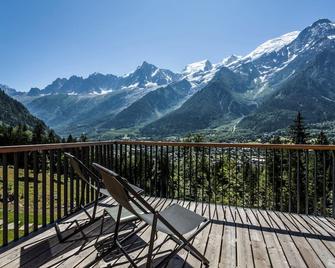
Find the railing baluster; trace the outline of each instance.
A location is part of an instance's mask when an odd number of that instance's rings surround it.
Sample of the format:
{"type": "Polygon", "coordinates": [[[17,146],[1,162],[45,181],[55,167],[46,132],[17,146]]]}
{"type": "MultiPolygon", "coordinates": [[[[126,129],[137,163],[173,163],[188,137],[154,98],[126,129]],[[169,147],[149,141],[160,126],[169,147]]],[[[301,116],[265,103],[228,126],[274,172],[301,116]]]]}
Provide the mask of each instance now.
{"type": "Polygon", "coordinates": [[[289,174],[288,175],[289,179],[288,177],[289,181],[289,209],[288,209],[291,214],[292,209],[292,205],[291,190],[291,171],[292,173],[291,166],[291,151],[289,151],[288,154],[289,154],[288,157],[289,157],[288,162],[288,170],[289,174]]]}
{"type": "MultiPolygon", "coordinates": [[[[72,168],[70,168],[70,174],[69,172],[70,178],[70,211],[73,212],[74,208],[74,201],[75,203],[74,194],[74,183],[75,179],[74,172],[72,168]]],[[[74,154],[74,152],[75,151],[71,150],[71,153],[74,154]]],[[[93,150],[94,152],[94,147],[92,148],[93,150]]]]}
{"type": "Polygon", "coordinates": [[[333,150],[332,153],[332,217],[335,218],[335,154],[333,150]]]}
{"type": "Polygon", "coordinates": [[[314,193],[313,202],[313,211],[315,216],[317,213],[317,160],[318,156],[317,151],[314,151],[314,176],[313,180],[314,184],[314,190],[313,195],[314,193]]]}
{"type": "Polygon", "coordinates": [[[244,162],[245,164],[244,151],[242,147],[241,165],[242,175],[242,207],[245,207],[245,185],[246,175],[245,170],[245,166],[244,162]]]}
{"type": "Polygon", "coordinates": [[[275,189],[278,187],[275,187],[275,170],[276,162],[275,164],[276,159],[275,154],[276,154],[276,150],[274,149],[272,149],[272,210],[275,210],[277,203],[276,205],[276,200],[277,190],[279,189],[275,189]]]}
{"type": "Polygon", "coordinates": [[[186,198],[186,176],[187,178],[186,173],[186,146],[184,146],[183,159],[183,199],[185,202],[186,198]]]}
{"type": "Polygon", "coordinates": [[[296,185],[297,205],[297,213],[300,213],[300,200],[301,196],[300,195],[301,191],[301,187],[300,168],[300,152],[298,149],[297,153],[297,157],[296,172],[296,185]]]}
{"type": "Polygon", "coordinates": [[[129,178],[131,182],[132,183],[134,184],[135,182],[134,181],[133,166],[132,158],[133,150],[132,144],[130,144],[129,149],[129,178]]]}
{"type": "Polygon", "coordinates": [[[3,244],[1,245],[7,245],[8,243],[8,168],[7,159],[7,155],[5,152],[2,157],[2,164],[3,172],[2,176],[3,186],[3,191],[2,195],[3,201],[3,205],[2,209],[3,209],[2,213],[3,215],[2,232],[3,236],[2,241],[3,239],[3,244]]]}
{"type": "Polygon", "coordinates": [[[14,240],[18,240],[19,238],[19,153],[14,153],[14,240]]]}
{"type": "Polygon", "coordinates": [[[268,168],[267,170],[268,164],[268,151],[266,148],[265,153],[265,166],[264,164],[265,168],[265,199],[264,204],[266,205],[263,205],[266,210],[268,207],[268,168]]]}
{"type": "Polygon", "coordinates": [[[281,149],[280,152],[280,211],[283,211],[283,149],[281,149]]]}
{"type": "Polygon", "coordinates": [[[64,186],[63,196],[64,204],[63,202],[64,214],[66,217],[68,214],[68,162],[66,157],[63,158],[64,177],[64,181],[63,188],[64,186]]]}
{"type": "Polygon", "coordinates": [[[232,176],[231,171],[231,149],[229,146],[228,151],[228,203],[229,207],[231,203],[231,176],[232,176]]]}
{"type": "Polygon", "coordinates": [[[325,216],[326,216],[327,201],[326,188],[326,156],[325,151],[322,151],[323,165],[323,173],[322,190],[322,215],[325,216]]]}
{"type": "Polygon", "coordinates": [[[62,207],[61,192],[61,151],[59,148],[57,151],[57,219],[59,219],[62,217],[61,212],[62,207]]]}
{"type": "Polygon", "coordinates": [[[154,195],[155,197],[159,196],[158,189],[157,191],[158,187],[158,160],[159,162],[158,157],[158,147],[156,144],[155,149],[155,192],[154,190],[155,195],[154,195]]]}
{"type": "Polygon", "coordinates": [[[260,208],[260,201],[259,203],[260,199],[260,172],[261,174],[260,167],[261,169],[260,164],[260,151],[258,147],[257,150],[257,208],[260,208]]]}
{"type": "Polygon", "coordinates": [[[225,171],[224,166],[224,162],[225,164],[224,157],[224,152],[223,148],[221,148],[220,159],[221,163],[221,167],[220,167],[222,171],[221,174],[221,204],[224,204],[224,192],[227,192],[225,191],[224,190],[224,182],[225,178],[224,169],[225,171]]]}
{"type": "Polygon", "coordinates": [[[178,183],[177,181],[178,185],[177,184],[178,192],[178,199],[180,199],[180,156],[181,158],[180,153],[180,146],[178,146],[178,151],[177,155],[178,153],[177,159],[178,157],[177,164],[177,173],[178,179],[177,177],[178,183]]]}
{"type": "MultiPolygon", "coordinates": [[[[91,165],[91,154],[90,147],[82,147],[83,153],[83,162],[89,169],[93,169],[91,165]]],[[[86,204],[89,204],[93,198],[94,194],[92,192],[92,187],[86,187],[86,204]]],[[[90,177],[89,179],[90,183],[93,185],[95,185],[92,179],[90,177]]],[[[64,183],[65,185],[65,174],[63,174],[64,183]]]]}
{"type": "Polygon", "coordinates": [[[236,146],[235,151],[235,185],[234,189],[235,197],[235,208],[238,204],[238,193],[239,189],[238,184],[238,149],[236,146]]]}
{"type": "Polygon", "coordinates": [[[34,198],[33,211],[33,226],[35,232],[38,228],[38,176],[39,172],[38,165],[37,160],[38,162],[38,156],[36,151],[34,152],[33,153],[33,174],[34,178],[33,185],[34,198]]]}
{"type": "Polygon", "coordinates": [[[24,152],[24,234],[25,236],[28,235],[29,231],[29,179],[28,160],[28,153],[26,152],[24,152]]]}
{"type": "Polygon", "coordinates": [[[119,164],[119,173],[122,177],[123,175],[123,167],[122,169],[123,165],[123,146],[124,145],[120,144],[119,159],[120,159],[119,164]]]}
{"type": "MultiPolygon", "coordinates": [[[[195,177],[194,175],[195,180],[194,185],[195,183],[195,200],[193,201],[197,202],[198,200],[198,184],[199,186],[198,179],[199,181],[198,174],[198,158],[199,148],[195,148],[195,177]]],[[[178,178],[179,176],[179,170],[178,172],[178,178]]],[[[178,156],[178,162],[179,160],[179,155],[178,156]]],[[[178,150],[178,154],[179,154],[179,150],[178,150]]],[[[179,167],[179,162],[178,165],[179,167]]],[[[179,149],[179,147],[177,148],[179,149]]]]}
{"type": "Polygon", "coordinates": [[[143,176],[144,182],[144,187],[145,193],[146,193],[150,192],[148,190],[147,172],[147,145],[145,145],[144,148],[144,178],[143,176]]]}
{"type": "Polygon", "coordinates": [[[174,165],[175,159],[174,150],[174,146],[171,146],[171,170],[169,178],[171,179],[171,182],[169,183],[170,187],[169,185],[170,192],[169,192],[171,196],[170,195],[170,198],[174,199],[175,197],[175,186],[174,188],[175,183],[174,179],[174,175],[175,163],[174,165]],[[172,191],[172,195],[171,195],[171,191],[172,191]]]}
{"type": "MultiPolygon", "coordinates": [[[[75,206],[75,210],[78,210],[81,204],[80,203],[81,199],[80,192],[81,194],[80,187],[80,178],[77,176],[75,176],[75,201],[76,205],[75,206]]],[[[75,156],[80,158],[78,151],[78,149],[76,149],[76,154],[75,156]]],[[[98,146],[97,147],[98,149],[98,146]]],[[[99,162],[100,164],[100,161],[99,162]]]]}
{"type": "Polygon", "coordinates": [[[306,164],[305,173],[305,214],[309,215],[309,193],[308,189],[309,179],[308,180],[309,174],[309,153],[307,149],[305,152],[305,166],[306,164]]]}
{"type": "Polygon", "coordinates": [[[193,199],[193,195],[192,188],[193,187],[192,180],[192,175],[193,177],[192,172],[192,147],[187,148],[189,149],[189,175],[188,173],[189,181],[189,192],[190,200],[194,201],[195,200],[191,200],[193,199]]]}

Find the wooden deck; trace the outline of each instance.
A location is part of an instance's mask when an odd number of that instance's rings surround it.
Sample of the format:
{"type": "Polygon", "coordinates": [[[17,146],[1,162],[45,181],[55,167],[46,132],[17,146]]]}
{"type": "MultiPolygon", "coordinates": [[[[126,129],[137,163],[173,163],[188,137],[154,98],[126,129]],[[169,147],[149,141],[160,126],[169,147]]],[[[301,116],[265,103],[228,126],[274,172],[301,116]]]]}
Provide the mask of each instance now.
{"type": "MultiPolygon", "coordinates": [[[[210,267],[335,267],[335,220],[330,218],[320,218],[313,216],[300,215],[253,209],[231,207],[211,204],[149,198],[150,203],[160,209],[176,202],[213,220],[193,242],[196,248],[203,252],[210,261],[210,267]]],[[[84,229],[86,239],[79,233],[75,235],[66,242],[59,244],[53,228],[46,229],[31,237],[0,251],[0,267],[83,267],[95,259],[97,251],[94,245],[96,235],[99,231],[100,220],[84,229]]],[[[126,243],[133,257],[138,258],[145,255],[148,248],[146,243],[149,239],[150,229],[149,226],[126,243]]],[[[169,267],[201,267],[201,263],[186,251],[182,251],[169,263],[169,267]]],[[[129,266],[124,257],[109,255],[94,266],[103,267],[108,264],[112,266],[125,267],[129,266]]],[[[165,237],[161,232],[157,237],[156,244],[161,246],[155,256],[156,261],[176,246],[173,242],[161,244],[165,237]]],[[[107,220],[104,229],[104,237],[108,237],[113,231],[112,222],[107,220]]],[[[66,221],[85,219],[84,213],[79,213],[66,221]]],[[[114,202],[110,199],[105,199],[102,204],[109,205],[114,202]]],[[[143,258],[139,265],[144,267],[145,262],[143,258]]],[[[127,232],[127,226],[123,232],[127,232]]],[[[103,206],[99,210],[100,214],[103,206]]]]}

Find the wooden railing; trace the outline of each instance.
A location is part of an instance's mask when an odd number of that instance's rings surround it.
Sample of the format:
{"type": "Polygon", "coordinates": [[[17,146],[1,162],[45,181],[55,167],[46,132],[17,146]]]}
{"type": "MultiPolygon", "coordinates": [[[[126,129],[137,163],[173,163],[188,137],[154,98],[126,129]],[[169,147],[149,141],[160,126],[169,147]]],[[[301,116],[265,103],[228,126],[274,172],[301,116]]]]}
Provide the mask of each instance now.
{"type": "MultiPolygon", "coordinates": [[[[84,184],[73,173],[63,152],[69,152],[80,158],[88,167],[93,162],[97,162],[117,172],[145,190],[145,194],[153,196],[237,206],[258,208],[335,217],[335,146],[297,145],[203,143],[152,142],[145,141],[108,141],[102,142],[16,146],[0,147],[0,185],[1,189],[0,218],[0,245],[5,245],[69,215],[78,210],[84,184]]],[[[85,188],[84,203],[88,204],[95,198],[93,189],[85,188]]]]}

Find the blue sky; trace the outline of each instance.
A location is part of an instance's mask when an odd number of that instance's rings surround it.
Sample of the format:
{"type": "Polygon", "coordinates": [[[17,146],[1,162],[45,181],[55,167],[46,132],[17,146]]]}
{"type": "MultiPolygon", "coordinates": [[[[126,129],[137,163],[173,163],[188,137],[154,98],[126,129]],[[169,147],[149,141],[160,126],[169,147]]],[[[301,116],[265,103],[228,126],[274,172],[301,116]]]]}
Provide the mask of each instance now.
{"type": "Polygon", "coordinates": [[[187,64],[199,60],[208,59],[216,63],[231,54],[244,55],[266,40],[294,30],[301,30],[319,18],[328,18],[335,21],[335,0],[181,0],[57,0],[53,1],[39,0],[0,0],[0,82],[20,90],[28,90],[32,87],[43,87],[58,77],[68,77],[74,74],[84,76],[94,72],[122,74],[132,71],[144,60],[163,68],[179,71],[187,64]]]}

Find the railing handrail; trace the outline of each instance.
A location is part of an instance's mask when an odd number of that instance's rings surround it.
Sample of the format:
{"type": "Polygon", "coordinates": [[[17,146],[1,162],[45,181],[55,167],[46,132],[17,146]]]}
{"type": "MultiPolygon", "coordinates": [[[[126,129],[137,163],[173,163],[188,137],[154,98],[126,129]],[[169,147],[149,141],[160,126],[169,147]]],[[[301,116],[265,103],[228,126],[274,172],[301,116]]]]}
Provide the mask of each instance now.
{"type": "Polygon", "coordinates": [[[125,141],[121,140],[110,140],[108,141],[82,142],[68,143],[40,144],[26,145],[4,146],[0,146],[0,153],[9,153],[28,152],[48,150],[59,149],[77,148],[93,146],[114,144],[135,145],[160,146],[190,147],[205,147],[228,148],[234,148],[275,149],[303,150],[330,151],[335,151],[335,145],[321,145],[299,144],[290,144],[248,143],[223,143],[201,142],[183,142],[151,141],[129,140],[125,141]]]}

